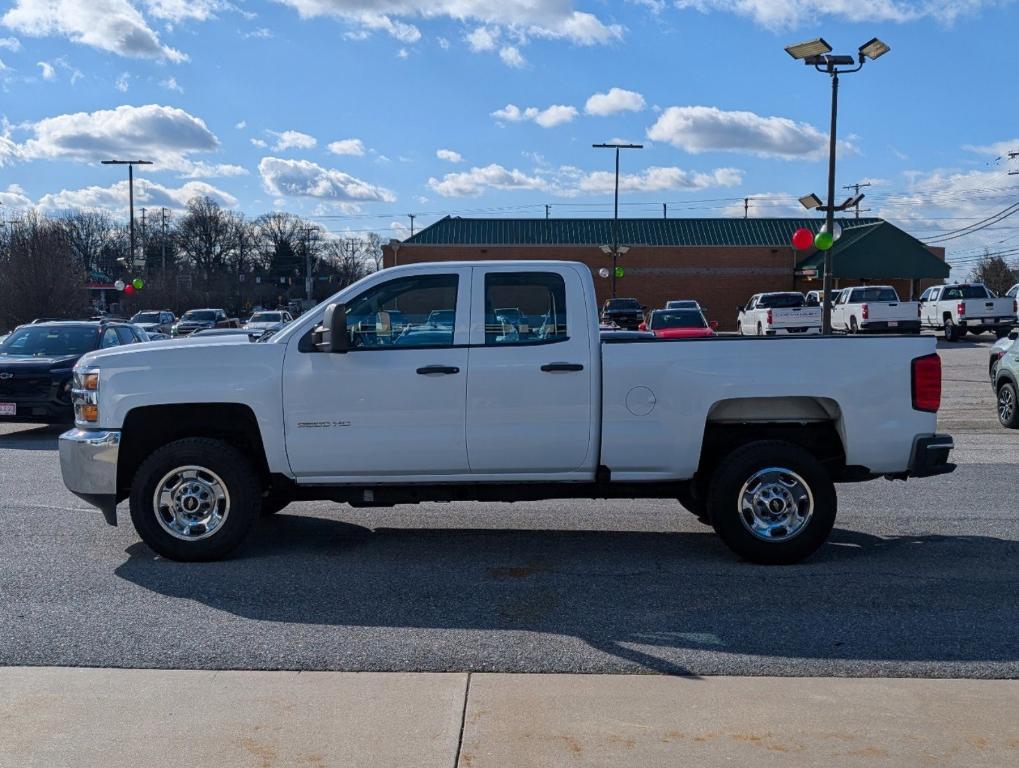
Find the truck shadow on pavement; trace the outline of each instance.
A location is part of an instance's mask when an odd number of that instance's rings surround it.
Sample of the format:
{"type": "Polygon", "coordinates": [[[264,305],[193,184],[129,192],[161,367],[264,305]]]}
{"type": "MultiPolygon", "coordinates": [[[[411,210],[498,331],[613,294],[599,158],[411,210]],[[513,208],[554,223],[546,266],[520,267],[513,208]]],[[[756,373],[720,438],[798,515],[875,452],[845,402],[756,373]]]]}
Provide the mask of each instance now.
{"type": "MultiPolygon", "coordinates": [[[[1014,662],[1019,656],[1014,632],[1019,620],[1015,589],[1019,542],[980,536],[872,536],[836,528],[829,544],[803,565],[770,568],[737,561],[712,534],[549,530],[369,528],[326,519],[282,514],[264,521],[245,549],[233,561],[184,565],[156,558],[142,543],[131,545],[117,576],[157,594],[194,602],[250,620],[316,626],[316,633],[337,633],[336,648],[374,634],[374,629],[524,631],[527,637],[506,637],[520,648],[488,663],[484,646],[503,643],[498,636],[458,641],[459,651],[432,649],[432,641],[406,636],[406,649],[389,668],[442,669],[499,669],[505,671],[647,671],[670,674],[732,674],[736,663],[748,674],[882,674],[882,663],[893,662],[897,674],[950,675],[943,669],[952,662],[1014,662]],[[616,660],[586,652],[567,664],[556,651],[576,638],[616,660]]],[[[315,659],[316,668],[350,668],[339,660],[315,659]]],[[[305,665],[297,651],[284,657],[294,669],[305,665]]],[[[384,668],[389,660],[382,651],[373,668],[384,668]]]]}
{"type": "Polygon", "coordinates": [[[23,430],[0,433],[0,449],[23,450],[36,450],[55,451],[58,447],[58,439],[60,434],[70,429],[72,425],[48,425],[44,424],[23,430]]]}

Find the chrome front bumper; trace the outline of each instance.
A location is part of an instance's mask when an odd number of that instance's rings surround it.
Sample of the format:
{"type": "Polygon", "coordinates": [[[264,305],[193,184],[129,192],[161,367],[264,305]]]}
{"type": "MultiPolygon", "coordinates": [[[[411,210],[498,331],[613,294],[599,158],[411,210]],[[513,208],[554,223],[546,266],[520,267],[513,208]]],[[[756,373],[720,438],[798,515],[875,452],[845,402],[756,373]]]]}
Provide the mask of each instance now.
{"type": "Polygon", "coordinates": [[[61,435],[59,439],[59,451],[62,476],[65,486],[78,497],[99,508],[109,524],[116,525],[117,482],[118,455],[121,436],[120,431],[96,430],[87,430],[75,428],[61,435]]]}

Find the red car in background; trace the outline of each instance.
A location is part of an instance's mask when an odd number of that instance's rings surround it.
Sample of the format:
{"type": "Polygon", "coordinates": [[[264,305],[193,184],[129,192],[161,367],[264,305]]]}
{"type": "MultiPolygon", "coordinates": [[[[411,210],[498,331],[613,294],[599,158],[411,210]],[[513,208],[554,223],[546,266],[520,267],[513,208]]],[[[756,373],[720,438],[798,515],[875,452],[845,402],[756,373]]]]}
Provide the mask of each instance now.
{"type": "Polygon", "coordinates": [[[666,339],[700,338],[716,336],[717,321],[708,322],[699,309],[658,309],[649,313],[647,320],[639,326],[640,330],[647,330],[653,332],[656,337],[666,339]]]}

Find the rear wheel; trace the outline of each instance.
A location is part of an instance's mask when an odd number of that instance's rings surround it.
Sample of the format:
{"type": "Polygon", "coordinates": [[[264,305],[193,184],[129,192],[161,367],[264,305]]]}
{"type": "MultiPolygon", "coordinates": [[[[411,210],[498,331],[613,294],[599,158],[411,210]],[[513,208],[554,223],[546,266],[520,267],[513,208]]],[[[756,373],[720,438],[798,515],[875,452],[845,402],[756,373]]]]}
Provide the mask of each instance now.
{"type": "Polygon", "coordinates": [[[951,318],[945,318],[944,323],[944,337],[947,342],[954,342],[958,340],[959,336],[957,327],[951,318]]]}
{"type": "Polygon", "coordinates": [[[759,323],[757,324],[756,335],[759,336],[763,336],[763,329],[762,325],[759,323]]]}
{"type": "Polygon", "coordinates": [[[856,335],[859,330],[857,321],[855,317],[851,317],[850,322],[850,333],[856,335]]]}
{"type": "Polygon", "coordinates": [[[837,500],[834,484],[828,472],[810,453],[796,445],[782,441],[759,441],[738,448],[725,458],[714,473],[708,498],[708,511],[715,530],[732,550],[747,560],[762,564],[789,564],[799,562],[813,553],[823,544],[833,527],[837,511],[837,500]]]}
{"type": "Polygon", "coordinates": [[[1010,381],[1006,381],[998,388],[997,403],[997,409],[999,421],[1004,427],[1011,429],[1015,429],[1019,428],[1019,398],[1016,387],[1010,381]]]}
{"type": "Polygon", "coordinates": [[[995,329],[994,333],[996,338],[999,339],[1005,338],[1010,333],[1010,329],[1006,327],[1000,327],[995,329]]]}
{"type": "Polygon", "coordinates": [[[188,438],[175,441],[153,452],[138,469],[131,487],[130,510],[133,524],[143,541],[159,555],[178,561],[207,561],[223,558],[240,546],[258,517],[262,499],[262,484],[247,457],[228,442],[206,438],[188,438]]]}

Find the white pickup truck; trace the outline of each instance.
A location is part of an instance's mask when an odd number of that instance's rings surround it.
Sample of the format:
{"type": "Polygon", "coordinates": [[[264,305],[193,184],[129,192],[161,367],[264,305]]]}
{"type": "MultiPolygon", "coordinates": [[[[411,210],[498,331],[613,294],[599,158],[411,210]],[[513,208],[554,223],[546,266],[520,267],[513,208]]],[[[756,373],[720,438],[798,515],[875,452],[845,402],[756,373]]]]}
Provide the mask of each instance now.
{"type": "Polygon", "coordinates": [[[920,306],[918,302],[902,302],[892,286],[862,286],[842,290],[832,308],[832,328],[850,333],[920,333],[920,306]]]}
{"type": "Polygon", "coordinates": [[[129,499],[131,520],[145,543],[165,557],[188,561],[222,558],[239,546],[260,515],[271,514],[295,500],[328,499],[361,507],[448,500],[515,501],[560,498],[676,499],[706,522],[742,557],[760,563],[792,563],[809,555],[825,541],[836,519],[836,482],[950,473],[951,438],[935,431],[942,379],[934,338],[707,339],[686,341],[601,339],[591,269],[570,261],[422,263],[379,271],[347,288],[276,333],[249,344],[166,341],[87,354],[74,368],[76,427],[59,438],[63,480],[71,491],[101,509],[108,523],[116,525],[118,501],[129,499]],[[514,320],[495,314],[498,306],[520,309],[514,320]]]}
{"type": "Polygon", "coordinates": [[[982,284],[955,284],[928,288],[920,297],[922,326],[926,328],[943,330],[946,341],[955,341],[969,333],[978,334],[992,331],[999,339],[1005,337],[1016,322],[1017,310],[1015,298],[998,298],[982,284]]]}
{"type": "Polygon", "coordinates": [[[821,334],[822,308],[807,306],[803,294],[795,292],[774,292],[753,295],[745,307],[738,307],[737,330],[740,335],[772,336],[783,335],[800,335],[821,334]]]}

